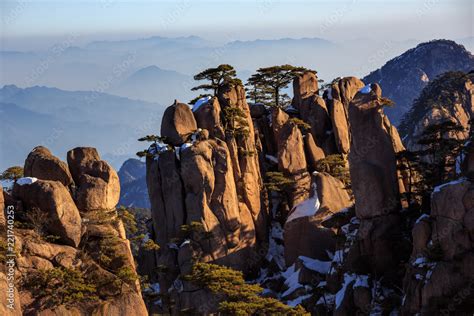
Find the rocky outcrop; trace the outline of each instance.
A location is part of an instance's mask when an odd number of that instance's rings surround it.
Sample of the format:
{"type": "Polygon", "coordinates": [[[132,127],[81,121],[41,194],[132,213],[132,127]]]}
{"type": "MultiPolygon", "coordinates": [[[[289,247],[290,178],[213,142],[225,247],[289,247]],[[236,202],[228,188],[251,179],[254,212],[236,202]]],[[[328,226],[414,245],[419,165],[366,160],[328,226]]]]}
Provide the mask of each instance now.
{"type": "Polygon", "coordinates": [[[63,243],[76,247],[78,246],[81,238],[81,218],[78,210],[67,188],[58,181],[36,180],[32,180],[32,183],[20,184],[15,184],[13,191],[13,197],[22,201],[25,208],[30,212],[35,208],[44,213],[43,219],[47,219],[47,229],[53,234],[58,236],[63,243]]]}
{"type": "MultiPolygon", "coordinates": [[[[156,256],[156,265],[170,267],[169,273],[158,278],[163,293],[169,293],[179,309],[196,308],[196,299],[207,296],[201,291],[193,291],[194,287],[189,282],[178,280],[181,276],[187,274],[196,260],[221,264],[246,272],[254,268],[260,259],[253,260],[259,246],[267,237],[267,219],[266,208],[262,201],[263,189],[259,159],[261,148],[248,105],[245,99],[245,91],[242,86],[229,84],[221,86],[216,97],[194,108],[193,112],[182,109],[183,113],[194,115],[197,126],[192,123],[194,119],[187,118],[179,122],[182,136],[180,142],[174,141],[167,137],[163,140],[166,144],[152,145],[148,151],[150,155],[147,159],[147,184],[151,203],[154,237],[161,247],[156,256]]],[[[164,129],[170,130],[170,126],[176,126],[176,115],[165,114],[162,127],[162,137],[164,129]]]]}
{"type": "Polygon", "coordinates": [[[161,136],[166,138],[168,143],[174,146],[179,146],[183,144],[192,133],[196,131],[197,127],[196,121],[192,112],[188,105],[175,101],[175,103],[166,109],[163,115],[161,127],[161,136]]]}
{"type": "Polygon", "coordinates": [[[382,104],[380,88],[376,85],[372,85],[370,92],[366,93],[359,92],[349,106],[349,117],[352,137],[349,161],[352,186],[356,202],[356,214],[358,218],[362,219],[385,215],[394,212],[398,209],[398,199],[396,159],[391,137],[384,126],[384,118],[382,114],[382,104]]]}
{"type": "Polygon", "coordinates": [[[328,254],[335,251],[336,241],[334,231],[321,225],[324,220],[352,205],[350,198],[344,187],[343,183],[326,173],[315,173],[312,180],[313,184],[313,190],[310,195],[309,199],[295,206],[291,212],[284,226],[285,261],[287,266],[292,265],[299,256],[303,256],[324,261],[329,261],[328,254]]]}
{"type": "Polygon", "coordinates": [[[241,126],[234,126],[234,128],[241,128],[245,132],[232,135],[227,133],[226,138],[226,142],[230,152],[234,157],[231,161],[233,165],[234,178],[236,182],[237,194],[242,197],[242,201],[250,212],[253,219],[257,237],[261,241],[267,240],[267,213],[262,200],[264,197],[262,193],[263,183],[260,171],[260,166],[257,152],[255,131],[249,107],[246,101],[245,88],[241,85],[227,84],[219,88],[218,95],[218,99],[222,109],[226,108],[237,108],[242,114],[242,119],[246,122],[241,126]]]}
{"type": "Polygon", "coordinates": [[[346,78],[341,78],[334,82],[326,94],[326,98],[333,128],[334,136],[338,151],[342,154],[347,155],[350,148],[350,135],[348,117],[348,111],[350,103],[356,94],[364,85],[362,81],[354,77],[344,77],[346,78]]]}
{"type": "Polygon", "coordinates": [[[198,128],[205,129],[209,131],[209,137],[215,138],[224,139],[224,132],[221,121],[221,108],[219,102],[216,97],[214,97],[204,104],[200,105],[198,109],[193,110],[194,115],[198,128]]]}
{"type": "Polygon", "coordinates": [[[474,68],[474,58],[472,54],[461,45],[449,40],[436,40],[422,43],[389,61],[379,69],[374,71],[361,80],[367,83],[379,83],[383,89],[386,96],[395,102],[396,106],[385,110],[392,123],[398,126],[404,114],[410,110],[415,99],[419,97],[421,92],[429,83],[442,74],[449,71],[463,71],[468,72],[474,68]]]}
{"type": "MultiPolygon", "coordinates": [[[[36,147],[25,162],[25,168],[32,168],[32,174],[51,180],[38,179],[34,177],[25,177],[17,180],[7,201],[0,200],[2,210],[6,205],[15,207],[15,229],[14,248],[8,251],[15,253],[15,288],[11,295],[15,297],[15,311],[4,312],[5,315],[18,315],[22,313],[28,315],[127,315],[131,314],[143,316],[148,315],[142,297],[129,242],[126,237],[123,224],[116,210],[88,210],[82,213],[73,198],[78,189],[85,196],[76,200],[97,201],[98,205],[112,202],[100,202],[100,198],[108,198],[99,191],[84,190],[84,179],[95,178],[104,181],[116,172],[99,158],[97,151],[93,148],[76,148],[68,153],[69,166],[57,159],[44,147],[36,147]],[[69,168],[77,186],[65,187],[63,179],[59,175],[64,175],[69,168]],[[44,166],[51,166],[51,174],[44,173],[44,166]]],[[[0,272],[0,287],[6,289],[5,275],[0,272]]],[[[4,243],[6,234],[2,233],[1,242],[4,243]]],[[[4,222],[0,227],[0,231],[5,232],[4,222]]],[[[0,266],[4,272],[5,262],[1,262],[0,266]]],[[[108,204],[112,209],[116,205],[108,204]]]]}
{"type": "Polygon", "coordinates": [[[26,160],[24,166],[24,177],[35,177],[39,179],[46,180],[58,181],[67,187],[73,183],[73,180],[68,168],[67,164],[56,157],[46,148],[42,146],[38,146],[31,151],[26,160]]]}
{"type": "Polygon", "coordinates": [[[294,97],[292,103],[295,108],[299,109],[305,98],[312,96],[318,93],[319,88],[318,87],[318,79],[315,73],[316,72],[308,71],[301,75],[296,77],[293,82],[293,93],[294,97]]]}
{"type": "Polygon", "coordinates": [[[404,280],[404,289],[406,296],[403,308],[406,313],[435,313],[439,311],[452,314],[461,314],[472,311],[473,306],[472,302],[473,294],[469,289],[474,281],[474,261],[472,240],[474,229],[474,187],[471,181],[461,179],[435,188],[432,195],[432,207],[430,215],[423,215],[416,221],[412,232],[414,245],[409,265],[404,280]]]}
{"type": "Polygon", "coordinates": [[[115,170],[106,162],[101,159],[95,148],[83,147],[78,147],[71,150],[67,153],[67,161],[76,185],[76,190],[74,196],[75,201],[80,211],[105,210],[110,210],[116,206],[120,197],[120,185],[118,176],[115,170]]]}
{"type": "MultiPolygon", "coordinates": [[[[200,246],[208,257],[207,261],[214,261],[218,259],[222,262],[226,261],[225,256],[233,252],[255,246],[255,228],[248,209],[241,209],[237,196],[229,151],[222,141],[207,140],[199,143],[182,152],[182,167],[181,171],[185,192],[185,198],[187,213],[187,223],[198,222],[203,224],[205,231],[211,232],[213,236],[207,241],[200,242],[200,246]],[[215,161],[212,166],[209,161],[215,161]]],[[[227,264],[243,270],[246,265],[246,257],[241,253],[241,260],[228,260],[227,264]]]]}
{"type": "Polygon", "coordinates": [[[316,75],[312,72],[308,72],[296,77],[293,82],[293,86],[294,96],[292,104],[299,112],[300,118],[310,125],[313,138],[317,146],[323,149],[326,155],[334,153],[334,139],[331,133],[332,126],[326,103],[318,94],[318,83],[316,75]]]}
{"type": "Polygon", "coordinates": [[[303,139],[301,132],[295,124],[290,122],[281,129],[279,136],[279,150],[278,155],[279,169],[286,174],[291,175],[299,174],[307,171],[307,167],[303,139]]]}

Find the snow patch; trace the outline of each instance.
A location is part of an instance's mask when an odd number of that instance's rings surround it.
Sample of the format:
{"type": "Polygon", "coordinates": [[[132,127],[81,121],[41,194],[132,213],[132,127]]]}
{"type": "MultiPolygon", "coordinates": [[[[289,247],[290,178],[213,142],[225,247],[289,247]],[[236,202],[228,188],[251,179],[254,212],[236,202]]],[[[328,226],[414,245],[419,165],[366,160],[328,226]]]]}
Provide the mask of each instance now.
{"type": "Polygon", "coordinates": [[[367,85],[360,89],[359,92],[363,94],[368,94],[370,93],[372,89],[371,88],[371,84],[367,84],[367,85]]]}
{"type": "Polygon", "coordinates": [[[269,161],[273,163],[278,164],[278,160],[275,156],[269,155],[265,155],[265,158],[269,161]]]}
{"type": "Polygon", "coordinates": [[[317,301],[316,305],[333,305],[335,301],[335,296],[331,294],[325,294],[317,301]]]}
{"type": "Polygon", "coordinates": [[[365,287],[369,288],[368,280],[368,276],[366,275],[362,275],[344,273],[344,282],[341,289],[336,293],[335,304],[336,302],[336,309],[338,309],[344,299],[347,287],[353,282],[353,288],[356,287],[365,287]]]}
{"type": "Polygon", "coordinates": [[[284,246],[276,241],[279,240],[282,244],[283,236],[283,230],[281,226],[278,222],[272,222],[271,235],[269,239],[269,244],[268,251],[266,256],[266,260],[270,262],[270,261],[274,260],[274,261],[278,266],[281,271],[285,267],[284,252],[284,246]]]}
{"type": "Polygon", "coordinates": [[[308,294],[306,295],[300,296],[293,300],[287,301],[287,303],[286,304],[292,307],[294,307],[302,303],[302,301],[312,296],[312,294],[308,294]]]}
{"type": "Polygon", "coordinates": [[[21,185],[19,186],[27,185],[31,184],[37,181],[38,179],[34,177],[25,177],[18,179],[16,182],[16,184],[21,185]]]}
{"type": "Polygon", "coordinates": [[[444,187],[461,183],[465,181],[465,179],[463,178],[459,178],[461,179],[456,180],[446,183],[445,183],[434,188],[433,193],[436,193],[441,191],[444,187]]]}
{"type": "Polygon", "coordinates": [[[282,275],[285,279],[284,285],[285,284],[288,288],[282,295],[282,297],[285,297],[289,295],[299,288],[303,286],[298,282],[299,278],[299,270],[296,270],[295,264],[291,265],[287,270],[282,273],[282,275]]]}
{"type": "Polygon", "coordinates": [[[211,96],[206,96],[197,100],[193,106],[192,111],[194,112],[198,110],[202,105],[207,103],[211,98],[211,96]]]}
{"type": "Polygon", "coordinates": [[[320,206],[320,202],[318,198],[317,190],[317,186],[314,182],[312,186],[313,188],[313,197],[306,200],[296,205],[288,217],[286,221],[286,223],[288,223],[298,218],[302,217],[306,217],[315,215],[317,211],[318,211],[320,206]]]}
{"type": "Polygon", "coordinates": [[[327,274],[329,271],[331,267],[331,262],[329,261],[322,261],[304,256],[297,257],[301,260],[303,265],[308,269],[317,272],[321,274],[327,274]]]}

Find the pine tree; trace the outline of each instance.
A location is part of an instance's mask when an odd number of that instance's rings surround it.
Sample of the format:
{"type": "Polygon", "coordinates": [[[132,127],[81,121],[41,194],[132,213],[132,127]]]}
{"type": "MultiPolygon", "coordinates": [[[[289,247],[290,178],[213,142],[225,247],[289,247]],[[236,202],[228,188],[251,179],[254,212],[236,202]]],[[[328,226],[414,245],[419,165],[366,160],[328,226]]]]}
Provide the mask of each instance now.
{"type": "Polygon", "coordinates": [[[263,75],[257,73],[250,77],[247,82],[246,85],[247,98],[254,103],[261,103],[266,105],[270,105],[272,100],[272,90],[267,86],[262,85],[263,75]]]}
{"type": "Polygon", "coordinates": [[[194,265],[190,274],[184,277],[185,280],[190,282],[197,286],[208,290],[213,293],[223,298],[219,306],[219,312],[225,315],[310,315],[300,306],[293,308],[273,298],[266,298],[259,295],[264,290],[257,284],[249,284],[245,282],[242,272],[233,270],[233,269],[218,265],[198,262],[194,265]]]}
{"type": "Polygon", "coordinates": [[[431,125],[424,130],[418,144],[424,148],[414,153],[422,167],[425,181],[431,188],[444,182],[451,180],[456,177],[455,170],[456,157],[459,155],[463,146],[464,140],[455,138],[457,133],[464,132],[463,127],[451,121],[448,121],[431,125]]]}
{"type": "Polygon", "coordinates": [[[8,168],[0,174],[0,180],[11,180],[15,181],[20,178],[23,177],[24,171],[23,173],[23,168],[19,166],[13,166],[8,168]]]}
{"type": "Polygon", "coordinates": [[[350,188],[351,183],[350,174],[348,169],[347,164],[342,155],[338,154],[332,154],[334,155],[329,155],[322,159],[317,161],[316,166],[316,171],[321,172],[325,172],[338,179],[346,185],[346,188],[350,188]]]}
{"type": "Polygon", "coordinates": [[[274,106],[279,107],[285,106],[289,100],[289,96],[281,91],[286,88],[296,76],[305,72],[314,70],[309,70],[303,67],[297,67],[286,64],[286,65],[267,67],[258,69],[256,74],[251,76],[248,81],[251,85],[255,85],[257,87],[262,87],[262,91],[271,95],[274,106]]]}
{"type": "Polygon", "coordinates": [[[194,80],[200,81],[201,80],[206,80],[210,82],[192,88],[193,91],[200,90],[211,90],[214,96],[217,96],[217,91],[223,84],[228,83],[232,83],[236,84],[241,83],[239,79],[236,78],[236,72],[234,68],[230,65],[226,64],[222,64],[215,68],[209,68],[199,73],[194,76],[194,80]]]}

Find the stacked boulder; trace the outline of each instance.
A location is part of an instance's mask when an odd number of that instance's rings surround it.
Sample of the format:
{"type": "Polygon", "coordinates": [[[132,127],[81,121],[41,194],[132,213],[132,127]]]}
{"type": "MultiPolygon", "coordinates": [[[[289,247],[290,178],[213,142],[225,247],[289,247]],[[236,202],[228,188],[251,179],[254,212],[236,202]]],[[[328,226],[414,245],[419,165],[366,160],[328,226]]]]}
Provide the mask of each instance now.
{"type": "MultiPolygon", "coordinates": [[[[155,240],[162,248],[157,252],[156,265],[169,267],[167,273],[159,274],[157,278],[163,293],[171,293],[175,311],[200,308],[195,303],[210,294],[197,289],[180,277],[189,273],[195,260],[222,264],[246,272],[251,271],[259,262],[256,255],[257,248],[267,237],[267,214],[262,198],[263,183],[260,172],[259,158],[253,125],[248,104],[245,99],[245,92],[242,85],[229,85],[220,86],[217,97],[200,100],[192,109],[187,105],[176,102],[165,111],[160,131],[165,143],[155,143],[148,149],[147,166],[147,183],[151,204],[155,240]],[[222,113],[232,113],[239,118],[226,116],[222,113]]],[[[208,310],[202,312],[209,312],[215,307],[208,306],[208,310]]]]}
{"type": "MultiPolygon", "coordinates": [[[[26,177],[18,179],[14,185],[11,194],[6,193],[6,200],[1,206],[15,207],[15,219],[19,228],[15,228],[16,277],[20,280],[16,283],[26,285],[18,288],[19,294],[15,304],[25,314],[41,311],[45,314],[58,315],[64,314],[85,315],[92,313],[99,315],[147,315],[136,273],[133,259],[122,221],[118,218],[115,208],[119,198],[119,184],[116,172],[105,161],[101,160],[95,148],[76,148],[68,152],[68,164],[55,157],[47,148],[40,146],[33,149],[25,161],[24,172],[26,177]],[[77,273],[85,284],[85,288],[74,288],[69,291],[80,291],[87,288],[87,293],[101,298],[91,303],[81,299],[85,292],[78,295],[76,300],[62,301],[60,297],[53,297],[38,293],[31,289],[33,277],[38,278],[49,273],[59,273],[58,270],[68,273],[77,273]],[[113,247],[113,253],[107,253],[111,265],[103,265],[104,246],[107,241],[107,247],[113,247]],[[124,280],[120,273],[128,271],[130,278],[124,280]]],[[[2,222],[2,230],[6,228],[2,222]]],[[[5,276],[1,273],[2,281],[5,276]]]]}

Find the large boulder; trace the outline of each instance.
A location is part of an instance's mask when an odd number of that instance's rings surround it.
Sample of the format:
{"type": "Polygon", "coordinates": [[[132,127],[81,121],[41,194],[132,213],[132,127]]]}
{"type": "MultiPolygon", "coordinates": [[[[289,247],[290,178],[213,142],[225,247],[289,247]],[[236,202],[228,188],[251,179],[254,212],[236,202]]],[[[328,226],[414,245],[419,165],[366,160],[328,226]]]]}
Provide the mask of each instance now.
{"type": "Polygon", "coordinates": [[[297,125],[291,122],[288,122],[280,129],[278,142],[279,146],[278,156],[279,170],[288,175],[300,174],[307,170],[306,156],[305,155],[303,137],[297,125]]]}
{"type": "Polygon", "coordinates": [[[48,221],[45,224],[47,230],[53,234],[58,236],[63,243],[76,247],[78,246],[81,238],[81,218],[78,210],[67,188],[58,181],[38,180],[34,178],[22,178],[14,185],[13,192],[14,198],[20,199],[23,203],[26,210],[31,212],[33,208],[37,208],[41,212],[46,212],[48,221]],[[21,181],[23,179],[28,180],[21,181]]]}
{"type": "Polygon", "coordinates": [[[287,266],[291,265],[300,255],[325,261],[329,261],[327,252],[334,252],[336,244],[335,233],[332,229],[325,228],[321,223],[333,215],[344,210],[353,204],[342,182],[326,173],[313,173],[313,190],[308,199],[295,206],[290,213],[284,227],[285,259],[287,266]]]}
{"type": "Polygon", "coordinates": [[[207,102],[201,105],[195,110],[193,109],[194,116],[196,120],[197,127],[208,130],[210,138],[217,138],[224,139],[224,133],[221,121],[221,110],[220,105],[218,99],[214,97],[207,102]]]}
{"type": "Polygon", "coordinates": [[[71,150],[67,154],[68,164],[76,185],[75,199],[77,206],[81,211],[104,210],[113,209],[118,203],[120,196],[120,184],[118,176],[115,170],[106,162],[101,159],[96,149],[88,147],[78,147],[71,150]]]}
{"type": "Polygon", "coordinates": [[[183,144],[188,138],[192,133],[196,131],[197,127],[196,121],[192,112],[189,106],[183,103],[178,103],[176,100],[175,103],[166,109],[163,115],[161,127],[161,136],[166,138],[166,142],[175,146],[179,146],[183,144]]]}
{"type": "Polygon", "coordinates": [[[46,180],[60,181],[64,185],[67,187],[73,183],[73,179],[66,163],[55,157],[46,147],[40,146],[36,146],[29,154],[24,165],[24,177],[35,177],[39,179],[46,180]]]}
{"type": "Polygon", "coordinates": [[[67,161],[70,172],[76,184],[79,182],[80,176],[84,173],[84,169],[89,161],[96,161],[100,160],[99,154],[95,148],[91,147],[78,147],[71,150],[67,152],[67,161]]]}

